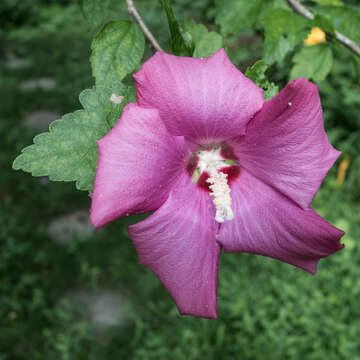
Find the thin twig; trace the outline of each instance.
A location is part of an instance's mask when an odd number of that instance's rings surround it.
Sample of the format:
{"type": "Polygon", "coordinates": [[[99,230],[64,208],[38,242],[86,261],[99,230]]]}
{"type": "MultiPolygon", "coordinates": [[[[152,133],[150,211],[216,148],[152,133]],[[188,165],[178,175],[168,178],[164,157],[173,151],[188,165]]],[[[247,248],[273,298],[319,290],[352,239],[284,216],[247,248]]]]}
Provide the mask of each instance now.
{"type": "Polygon", "coordinates": [[[335,39],[353,52],[360,57],[360,47],[359,45],[348,38],[341,33],[337,31],[335,31],[335,39]]]}
{"type": "Polygon", "coordinates": [[[314,18],[314,16],[306,7],[299,3],[295,0],[287,0],[289,4],[294,10],[294,11],[308,19],[313,20],[314,18]]]}
{"type": "MultiPolygon", "coordinates": [[[[360,45],[359,45],[341,33],[335,30],[335,34],[331,34],[327,32],[325,33],[330,37],[334,37],[335,39],[346,47],[358,56],[360,57],[360,45]]],[[[295,12],[301,15],[310,20],[314,20],[314,15],[304,6],[301,4],[296,0],[287,0],[288,4],[292,7],[295,12]]]]}
{"type": "Polygon", "coordinates": [[[159,44],[146,25],[139,14],[133,2],[133,0],[126,0],[127,5],[128,9],[128,13],[134,18],[140,27],[144,34],[151,44],[156,50],[163,51],[159,44]]]}

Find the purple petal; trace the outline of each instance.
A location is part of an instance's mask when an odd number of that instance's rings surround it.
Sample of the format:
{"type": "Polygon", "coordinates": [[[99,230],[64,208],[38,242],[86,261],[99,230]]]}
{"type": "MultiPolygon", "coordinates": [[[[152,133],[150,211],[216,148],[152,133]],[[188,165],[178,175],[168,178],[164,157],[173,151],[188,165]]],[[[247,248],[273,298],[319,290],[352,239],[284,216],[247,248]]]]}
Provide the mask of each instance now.
{"type": "Polygon", "coordinates": [[[314,274],[317,269],[318,260],[344,248],[339,242],[344,233],[327,222],[311,209],[306,210],[302,209],[276,190],[254,177],[244,169],[238,179],[231,188],[232,208],[235,216],[233,221],[224,222],[221,226],[220,233],[218,240],[227,252],[246,252],[271,257],[294,265],[314,274]]]}
{"type": "Polygon", "coordinates": [[[304,208],[309,206],[323,179],[338,157],[340,153],[331,146],[324,130],[320,99],[316,85],[304,79],[299,79],[289,83],[276,97],[266,102],[261,110],[249,124],[245,136],[232,143],[241,165],[254,175],[280,190],[284,194],[304,208]]]}
{"type": "Polygon", "coordinates": [[[166,199],[176,178],[184,171],[185,162],[184,138],[176,139],[169,134],[160,118],[157,110],[151,109],[143,109],[134,103],[126,106],[121,118],[113,129],[103,138],[98,142],[99,154],[91,208],[91,220],[96,227],[100,227],[113,220],[126,214],[140,213],[157,209],[166,199]]]}
{"type": "Polygon", "coordinates": [[[154,56],[145,63],[140,71],[134,75],[136,86],[138,101],[141,106],[158,109],[162,118],[168,129],[172,134],[186,136],[198,142],[205,142],[218,141],[244,133],[245,126],[253,115],[260,109],[263,103],[262,90],[233,66],[222,48],[208,58],[195,58],[179,57],[161,52],[157,52],[154,56]]]}
{"type": "Polygon", "coordinates": [[[216,297],[217,289],[218,264],[220,253],[220,248],[215,239],[214,210],[208,193],[200,190],[191,183],[191,178],[185,174],[180,178],[178,183],[163,206],[147,219],[135,225],[129,226],[129,233],[137,250],[140,263],[151,269],[164,285],[176,303],[180,313],[209,318],[217,318],[217,301],[216,297]]]}

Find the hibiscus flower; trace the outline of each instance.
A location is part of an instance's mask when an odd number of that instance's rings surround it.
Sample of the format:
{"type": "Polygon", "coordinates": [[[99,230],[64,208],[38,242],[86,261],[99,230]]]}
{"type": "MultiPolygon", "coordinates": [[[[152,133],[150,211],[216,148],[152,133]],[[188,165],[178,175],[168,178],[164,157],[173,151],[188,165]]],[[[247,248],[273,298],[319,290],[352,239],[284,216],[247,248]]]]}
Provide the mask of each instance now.
{"type": "Polygon", "coordinates": [[[223,48],[208,58],[177,57],[158,51],[135,75],[137,103],[128,104],[116,126],[98,143],[99,155],[91,209],[91,221],[99,228],[121,216],[156,211],[146,219],[127,228],[138,253],[140,263],[152,270],[165,286],[177,305],[180,313],[210,318],[217,318],[217,286],[219,258],[222,248],[227,252],[245,252],[274,258],[296,266],[315,274],[318,260],[341,249],[340,238],[344,233],[327,222],[310,208],[310,204],[324,177],[340,154],[330,144],[324,131],[321,106],[317,86],[304,79],[298,79],[289,83],[276,97],[264,103],[262,90],[231,64],[223,48]]]}

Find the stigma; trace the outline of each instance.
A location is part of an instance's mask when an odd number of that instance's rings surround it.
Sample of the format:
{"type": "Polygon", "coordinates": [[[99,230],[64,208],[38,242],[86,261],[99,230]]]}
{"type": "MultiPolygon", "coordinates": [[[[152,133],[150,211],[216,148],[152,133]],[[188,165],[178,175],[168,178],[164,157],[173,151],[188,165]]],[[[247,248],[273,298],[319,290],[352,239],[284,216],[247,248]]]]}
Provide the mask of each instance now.
{"type": "Polygon", "coordinates": [[[231,196],[230,194],[231,190],[229,184],[228,174],[219,170],[230,166],[221,154],[221,147],[215,147],[212,149],[197,152],[198,160],[197,169],[199,174],[207,173],[210,176],[205,180],[208,185],[212,199],[216,209],[215,219],[218,223],[222,223],[226,220],[232,220],[234,216],[231,206],[231,196]]]}

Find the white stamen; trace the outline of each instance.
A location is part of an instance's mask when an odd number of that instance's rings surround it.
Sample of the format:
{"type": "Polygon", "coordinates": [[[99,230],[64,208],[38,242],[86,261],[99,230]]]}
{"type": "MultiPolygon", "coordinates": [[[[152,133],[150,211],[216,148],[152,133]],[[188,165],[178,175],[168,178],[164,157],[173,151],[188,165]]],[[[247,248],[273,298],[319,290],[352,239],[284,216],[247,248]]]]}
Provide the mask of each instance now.
{"type": "Polygon", "coordinates": [[[204,171],[209,172],[209,177],[206,181],[211,184],[209,187],[211,191],[209,195],[213,197],[213,202],[216,208],[215,220],[220,223],[224,222],[226,220],[232,220],[234,216],[231,206],[230,188],[228,183],[227,174],[219,171],[222,167],[228,166],[220,154],[220,149],[216,149],[209,151],[201,151],[199,154],[199,167],[200,173],[204,171]]]}
{"type": "Polygon", "coordinates": [[[226,220],[231,220],[235,217],[232,211],[231,206],[230,188],[228,184],[227,177],[228,175],[221,172],[217,172],[210,176],[206,181],[211,184],[209,187],[211,190],[210,196],[214,196],[213,202],[216,208],[215,220],[220,223],[224,222],[226,220]]]}

